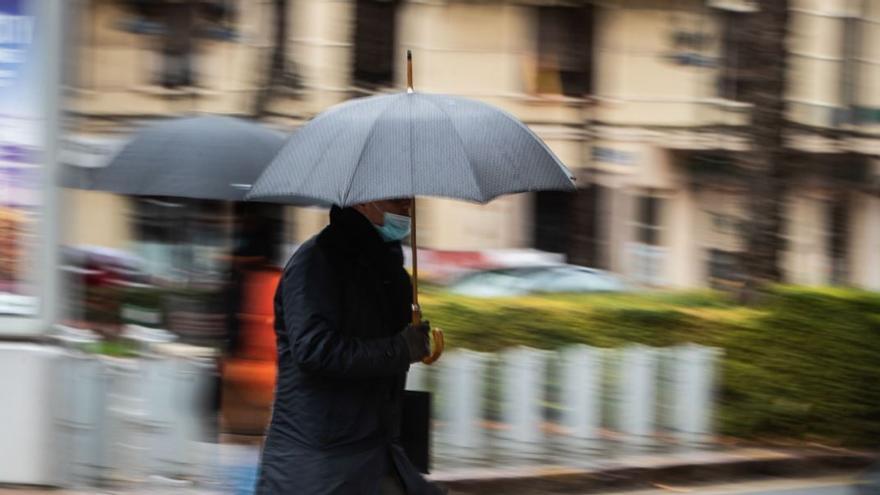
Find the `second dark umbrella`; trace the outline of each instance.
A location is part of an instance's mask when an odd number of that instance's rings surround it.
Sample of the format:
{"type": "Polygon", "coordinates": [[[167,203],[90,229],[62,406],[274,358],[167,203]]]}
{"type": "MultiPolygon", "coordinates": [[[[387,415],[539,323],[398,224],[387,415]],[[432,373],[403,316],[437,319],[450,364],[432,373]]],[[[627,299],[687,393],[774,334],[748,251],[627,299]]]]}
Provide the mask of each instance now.
{"type": "Polygon", "coordinates": [[[254,182],[284,144],[285,138],[282,134],[250,121],[225,116],[199,116],[171,119],[140,129],[106,167],[81,170],[67,169],[63,185],[68,187],[113,192],[118,194],[235,201],[242,201],[254,182]]]}

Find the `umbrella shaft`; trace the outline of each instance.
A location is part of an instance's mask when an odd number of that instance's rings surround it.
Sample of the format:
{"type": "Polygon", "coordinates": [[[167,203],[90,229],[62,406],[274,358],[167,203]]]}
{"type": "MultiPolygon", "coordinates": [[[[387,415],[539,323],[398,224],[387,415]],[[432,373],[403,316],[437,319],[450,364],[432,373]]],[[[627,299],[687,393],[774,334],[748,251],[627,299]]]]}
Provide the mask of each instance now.
{"type": "Polygon", "coordinates": [[[415,326],[421,322],[421,312],[418,297],[418,260],[417,237],[417,213],[416,206],[417,202],[414,196],[411,205],[411,234],[412,274],[413,301],[412,310],[412,322],[415,326]]]}

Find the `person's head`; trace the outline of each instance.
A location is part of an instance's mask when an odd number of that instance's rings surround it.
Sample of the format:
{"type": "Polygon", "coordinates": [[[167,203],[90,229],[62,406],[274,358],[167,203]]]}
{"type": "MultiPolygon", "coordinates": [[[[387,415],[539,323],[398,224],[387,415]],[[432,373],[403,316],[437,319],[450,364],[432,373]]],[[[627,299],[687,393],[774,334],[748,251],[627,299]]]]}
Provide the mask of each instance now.
{"type": "Polygon", "coordinates": [[[409,217],[412,200],[408,198],[403,199],[398,199],[380,200],[356,205],[352,207],[362,214],[374,224],[378,226],[383,226],[385,222],[385,212],[396,215],[409,217]]]}
{"type": "Polygon", "coordinates": [[[410,215],[412,199],[406,198],[404,199],[395,199],[374,201],[353,206],[354,209],[366,217],[376,228],[385,241],[399,241],[409,235],[410,229],[410,215]]]}

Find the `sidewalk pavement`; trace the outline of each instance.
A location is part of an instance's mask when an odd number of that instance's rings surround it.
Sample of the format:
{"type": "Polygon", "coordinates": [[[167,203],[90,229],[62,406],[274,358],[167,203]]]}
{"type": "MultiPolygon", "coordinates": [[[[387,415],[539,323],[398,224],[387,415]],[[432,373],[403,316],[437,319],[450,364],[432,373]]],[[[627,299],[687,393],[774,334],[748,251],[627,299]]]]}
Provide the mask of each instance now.
{"type": "MultiPolygon", "coordinates": [[[[547,466],[464,469],[433,473],[430,478],[449,487],[453,494],[497,494],[516,495],[556,493],[588,493],[612,490],[648,488],[666,485],[682,485],[772,477],[781,478],[810,477],[859,471],[879,460],[876,453],[816,447],[808,449],[742,448],[719,451],[707,451],[630,456],[605,461],[600,465],[589,468],[578,468],[563,466],[547,466]]],[[[0,495],[75,495],[152,493],[144,490],[120,490],[98,489],[91,491],[75,491],[28,487],[0,487],[0,495]]],[[[209,495],[219,492],[188,488],[184,490],[169,488],[152,492],[160,495],[173,494],[209,495]]]]}
{"type": "Polygon", "coordinates": [[[583,469],[560,466],[549,466],[464,470],[445,473],[434,473],[431,478],[443,483],[457,494],[481,493],[528,494],[553,493],[580,493],[601,492],[609,490],[650,488],[659,485],[681,485],[771,477],[809,477],[863,470],[878,460],[877,454],[839,449],[817,447],[808,449],[745,448],[715,451],[658,454],[611,459],[596,467],[583,469]]]}

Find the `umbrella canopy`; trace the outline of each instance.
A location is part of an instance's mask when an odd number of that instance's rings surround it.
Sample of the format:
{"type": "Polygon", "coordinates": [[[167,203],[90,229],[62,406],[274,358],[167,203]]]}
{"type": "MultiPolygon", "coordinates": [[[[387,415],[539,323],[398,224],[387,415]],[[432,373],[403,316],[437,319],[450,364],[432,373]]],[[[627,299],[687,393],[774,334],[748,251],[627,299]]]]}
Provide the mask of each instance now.
{"type": "Polygon", "coordinates": [[[300,204],[334,204],[345,206],[381,199],[421,196],[441,196],[483,203],[503,194],[542,190],[574,190],[573,176],[540,139],[526,126],[510,114],[485,103],[458,97],[409,92],[354,100],[332,108],[315,118],[292,137],[256,182],[246,198],[300,204]]]}
{"type": "Polygon", "coordinates": [[[243,199],[253,183],[281,148],[285,139],[283,135],[255,123],[235,118],[219,116],[200,116],[167,120],[141,129],[106,167],[68,174],[64,180],[64,185],[75,188],[100,190],[130,195],[157,196],[237,201],[243,199]]]}
{"type": "MultiPolygon", "coordinates": [[[[256,182],[245,199],[302,204],[332,204],[348,206],[384,199],[438,196],[484,203],[504,194],[545,190],[575,190],[574,176],[528,127],[506,112],[485,103],[452,96],[414,93],[412,89],[412,57],[407,52],[407,92],[354,100],[331,108],[312,120],[291,138],[256,182]]],[[[413,302],[412,322],[417,325],[421,319],[418,292],[416,205],[414,201],[410,208],[412,227],[410,234],[412,257],[413,302]]],[[[430,365],[444,352],[443,332],[435,329],[433,333],[435,349],[423,362],[430,365]]]]}

